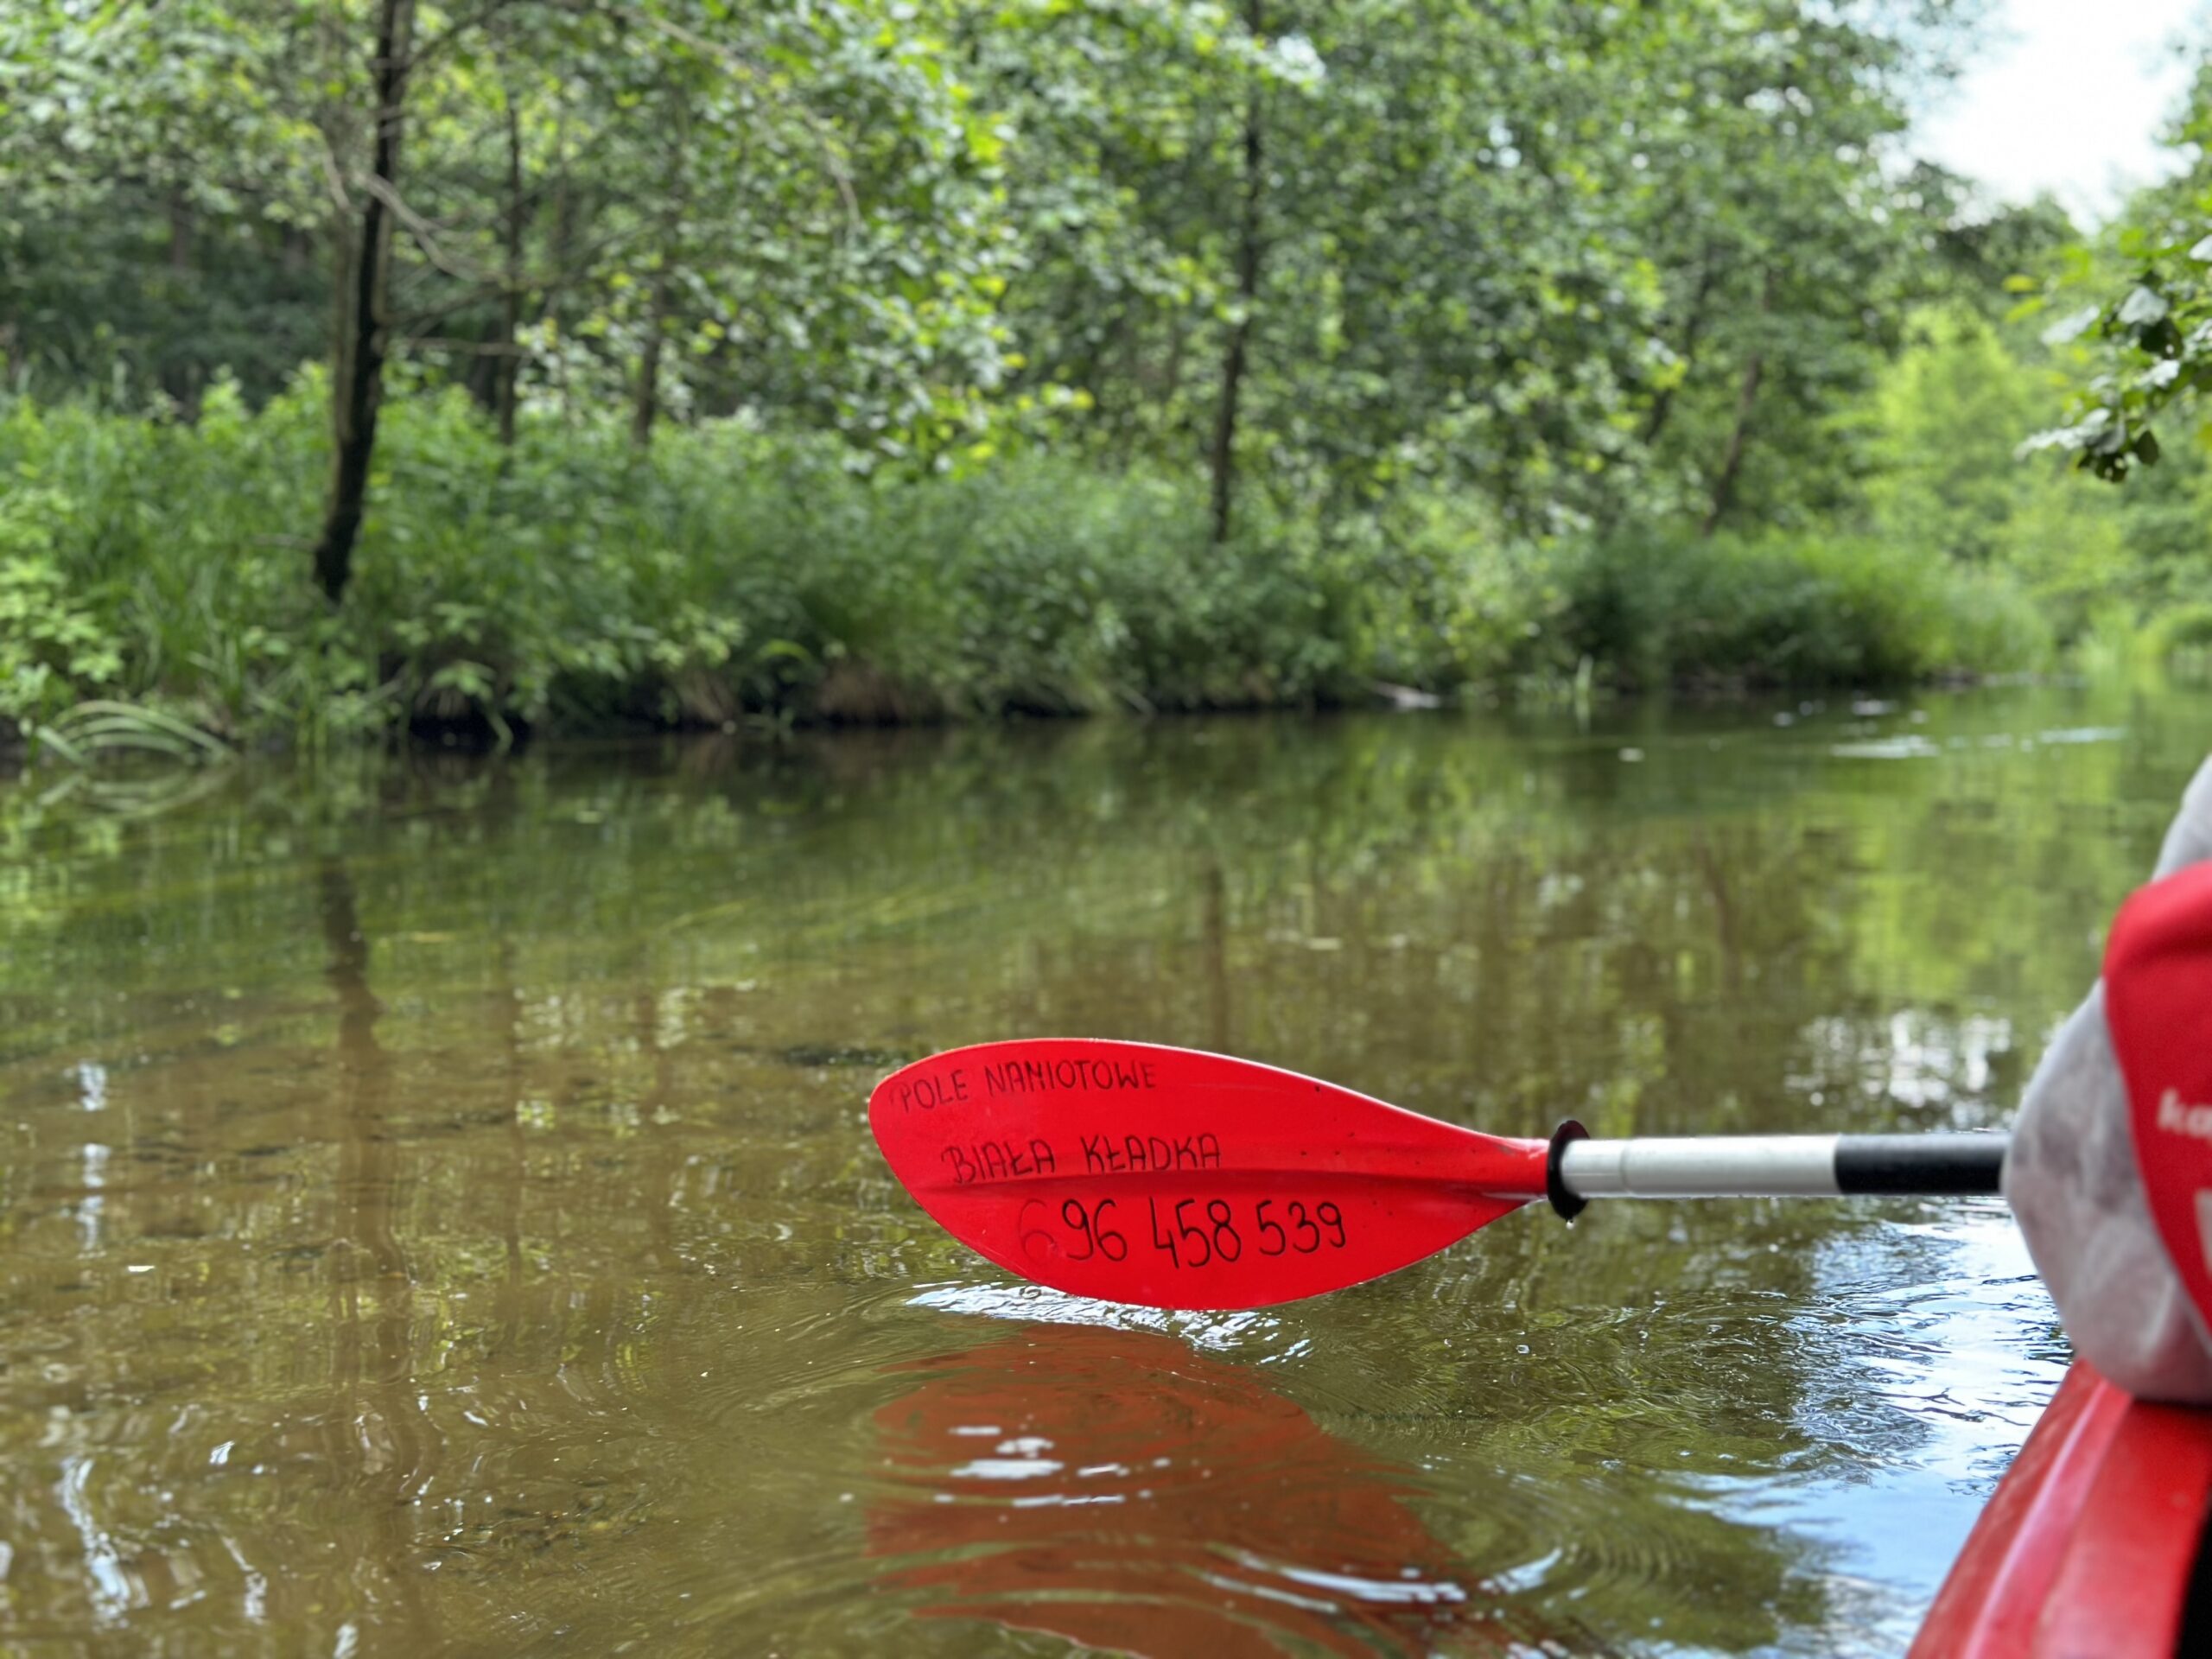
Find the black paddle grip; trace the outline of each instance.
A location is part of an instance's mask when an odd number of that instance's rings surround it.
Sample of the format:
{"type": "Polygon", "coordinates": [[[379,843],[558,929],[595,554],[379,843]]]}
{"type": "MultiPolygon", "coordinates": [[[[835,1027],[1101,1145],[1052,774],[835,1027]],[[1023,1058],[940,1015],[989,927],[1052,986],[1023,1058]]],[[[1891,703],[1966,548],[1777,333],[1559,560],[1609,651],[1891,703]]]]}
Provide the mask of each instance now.
{"type": "Polygon", "coordinates": [[[1845,1135],[1838,1137],[1834,1163],[1838,1192],[1846,1194],[1945,1195],[1995,1194],[2000,1191],[2000,1179],[2010,1135],[1986,1132],[1952,1132],[1914,1135],[1845,1135]]]}

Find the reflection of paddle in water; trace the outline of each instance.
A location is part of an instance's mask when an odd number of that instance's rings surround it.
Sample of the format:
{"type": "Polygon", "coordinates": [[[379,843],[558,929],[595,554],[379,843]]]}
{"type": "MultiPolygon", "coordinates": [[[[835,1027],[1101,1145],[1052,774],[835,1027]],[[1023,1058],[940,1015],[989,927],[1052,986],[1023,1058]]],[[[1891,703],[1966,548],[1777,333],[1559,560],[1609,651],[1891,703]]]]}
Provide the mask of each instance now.
{"type": "Polygon", "coordinates": [[[876,1501],[868,1519],[868,1553],[896,1560],[879,1579],[886,1587],[928,1592],[925,1616],[982,1618],[1149,1659],[1232,1659],[1287,1653],[1558,1652],[1522,1614],[1458,1567],[1403,1500],[1417,1489],[1410,1472],[1334,1438],[1247,1370],[1202,1357],[1173,1338],[1055,1325],[902,1368],[919,1382],[874,1418],[898,1495],[876,1501]]]}

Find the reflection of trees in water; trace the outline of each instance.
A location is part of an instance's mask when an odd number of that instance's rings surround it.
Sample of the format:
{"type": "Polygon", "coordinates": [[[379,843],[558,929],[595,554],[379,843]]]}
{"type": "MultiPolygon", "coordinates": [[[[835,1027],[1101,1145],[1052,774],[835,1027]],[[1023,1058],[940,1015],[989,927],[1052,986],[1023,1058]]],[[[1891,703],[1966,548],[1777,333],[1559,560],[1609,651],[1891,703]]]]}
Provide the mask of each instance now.
{"type": "Polygon", "coordinates": [[[329,963],[325,974],[337,1001],[337,1154],[334,1234],[331,1253],[334,1408],[325,1426],[325,1456],[359,1500],[357,1592],[394,1608],[401,1637],[419,1643],[428,1637],[413,1508],[438,1471],[444,1440],[423,1404],[415,1374],[413,1273],[397,1232],[399,1139],[390,1121],[393,1069],[375,1033],[382,1008],[368,982],[370,944],[360,925],[353,882],[342,861],[329,857],[318,868],[317,894],[329,963]]]}
{"type": "MultiPolygon", "coordinates": [[[[716,1323],[777,1294],[838,1311],[893,1285],[977,1271],[895,1192],[859,1128],[858,1103],[880,1071],[927,1047],[1027,1030],[1090,1031],[1240,1049],[1465,1122],[1526,1133],[1570,1110],[1611,1132],[1807,1128],[1815,1089],[1824,1123],[1861,1128],[2000,1116],[2043,1022],[2075,995],[2093,931],[2139,868],[2188,758],[2152,764],[2117,747],[1883,768],[1646,747],[1645,763],[1454,721],[1200,722],[686,753],[685,766],[546,753],[509,766],[343,765],[320,793],[250,766],[156,823],[29,813],[21,791],[0,791],[0,1090],[32,1134],[0,1136],[0,1251],[64,1213],[86,1127],[54,1056],[112,1059],[105,1237],[206,1273],[161,1320],[110,1287],[81,1326],[49,1300],[53,1332],[105,1332],[68,1389],[216,1402],[167,1462],[95,1465],[92,1508],[128,1563],[220,1440],[280,1473],[223,1491],[226,1525],[260,1569],[280,1559],[287,1513],[356,1547],[365,1594],[401,1613],[384,1575],[414,1540],[448,1583],[485,1583],[579,1535],[582,1451],[637,1402],[666,1412],[724,1376],[716,1323]],[[475,1498],[460,1447],[492,1456],[503,1499],[461,1520],[398,1501],[431,1467],[475,1498]],[[531,1406],[486,1430],[441,1387],[461,1376],[531,1406]],[[200,1322],[188,1360],[131,1340],[200,1322]]],[[[1294,1369],[1304,1409],[1402,1465],[1438,1459],[1438,1500],[1406,1499],[1454,1558],[1498,1568],[1571,1544],[1548,1584],[1582,1580],[1595,1628],[1633,1631],[1656,1609],[1677,1638],[1738,1645],[1826,1616],[1803,1554],[1784,1534],[1712,1520],[1701,1489],[1853,1454],[1810,1443],[1806,1404],[1835,1390],[1841,1350],[1809,1325],[1811,1250],[1862,1221],[1827,1205],[1596,1207],[1572,1233],[1541,1214],[1505,1221],[1434,1264],[1295,1313],[1314,1343],[1294,1369]]],[[[75,1535],[44,1485],[0,1497],[23,1559],[75,1535]]],[[[625,1527],[681,1471],[643,1453],[595,1471],[625,1527]]],[[[44,1407],[22,1367],[0,1377],[0,1401],[44,1407]]],[[[0,1425],[0,1459],[43,1454],[0,1425]]]]}
{"type": "MultiPolygon", "coordinates": [[[[403,766],[337,766],[321,791],[243,768],[234,785],[183,815],[208,831],[118,842],[129,887],[156,901],[254,863],[258,847],[375,822],[375,845],[348,854],[357,871],[372,861],[391,931],[439,926],[461,906],[513,919],[525,982],[571,977],[563,943],[588,938],[604,966],[667,985],[759,976],[740,943],[766,946],[798,971],[899,949],[948,917],[969,955],[1033,944],[1041,951],[1185,942],[1209,931],[1207,870],[1220,868],[1230,967],[1288,983],[1351,976],[1351,960],[1268,959],[1332,938],[1371,968],[1395,933],[1410,936],[1409,970],[1441,944],[1461,944],[1482,895],[1506,922],[1539,905],[1533,930],[1493,927],[1479,958],[1494,982],[1516,982],[1531,959],[1619,952],[1679,899],[1716,984],[1789,964],[1714,933],[1718,911],[1736,900],[1732,829],[1761,842],[1782,868],[1785,917],[1813,918],[1816,955],[1913,995],[1977,992],[1955,966],[2044,974],[2051,939],[2080,935],[2140,871],[2131,850],[2050,806],[2052,795],[2101,800],[2131,760],[2118,746],[2080,745],[2044,766],[1949,772],[1940,763],[1778,767],[1741,753],[1656,748],[1639,768],[1621,766],[1609,747],[1546,746],[1454,721],[1336,721],[1319,734],[1291,721],[1192,722],[1019,734],[967,733],[689,751],[680,774],[642,754],[544,756],[493,767],[444,757],[403,766]],[[1944,870],[1940,893],[1890,880],[1891,867],[1944,870]],[[2056,858],[2059,880],[2018,880],[2056,858]]],[[[226,887],[224,918],[155,906],[153,946],[226,951],[245,918],[262,942],[301,931],[282,885],[238,880],[226,887]]],[[[39,940],[41,966],[96,965],[107,950],[99,915],[84,935],[39,940]]],[[[24,791],[0,791],[0,845],[30,811],[24,791]]],[[[1732,910],[1738,932],[1771,913],[1772,883],[1732,910]]]]}
{"type": "Polygon", "coordinates": [[[1218,1053],[1232,1053],[1231,1002],[1228,963],[1228,925],[1225,874],[1217,860],[1206,862],[1199,876],[1202,912],[1201,935],[1207,1010],[1207,1046],[1218,1053]]]}

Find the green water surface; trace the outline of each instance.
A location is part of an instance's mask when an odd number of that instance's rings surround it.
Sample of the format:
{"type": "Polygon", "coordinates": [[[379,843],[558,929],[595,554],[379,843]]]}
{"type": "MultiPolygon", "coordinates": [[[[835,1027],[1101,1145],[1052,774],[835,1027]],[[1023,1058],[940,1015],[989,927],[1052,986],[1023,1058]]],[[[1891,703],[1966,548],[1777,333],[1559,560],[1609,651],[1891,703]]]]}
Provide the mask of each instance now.
{"type": "Polygon", "coordinates": [[[0,1655],[824,1654],[1895,1653],[2065,1363],[2050,1306],[1997,1202],[1600,1204],[1573,1228],[1531,1210],[1385,1281],[1262,1313],[1172,1317],[1022,1288],[943,1236],[892,1182],[865,1128],[866,1093],[892,1067],[946,1046],[1027,1034],[1139,1037],[1263,1058],[1472,1126],[1529,1135],[1573,1113],[1599,1135],[1976,1127],[2004,1122],[2044,1038],[2094,976],[2105,918],[2147,869],[2177,794],[2212,739],[2212,697],[2166,689],[1994,690],[1871,704],[1517,721],[1451,715],[1142,723],[539,751],[505,761],[404,755],[181,775],[0,783],[0,1655]]]}

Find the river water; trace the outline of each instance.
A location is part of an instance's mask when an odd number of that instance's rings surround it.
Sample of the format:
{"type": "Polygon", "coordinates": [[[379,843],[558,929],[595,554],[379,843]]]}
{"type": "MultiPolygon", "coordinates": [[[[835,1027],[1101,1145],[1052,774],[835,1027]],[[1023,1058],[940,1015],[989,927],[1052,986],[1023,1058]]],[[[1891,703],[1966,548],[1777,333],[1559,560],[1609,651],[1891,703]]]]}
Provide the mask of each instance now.
{"type": "Polygon", "coordinates": [[[1525,718],[1438,715],[1169,721],[555,750],[497,762],[441,754],[0,785],[0,1654],[815,1654],[1894,1653],[2065,1363],[2049,1303],[1997,1202],[1599,1204],[1570,1229],[1539,1206],[1384,1281],[1256,1314],[1164,1316],[1027,1290],[943,1236],[892,1182],[865,1128],[866,1093],[891,1068],[943,1046],[1023,1034],[1135,1037],[1262,1058],[1474,1127],[1535,1135],[1573,1113],[1599,1135],[1976,1127],[2004,1122],[2044,1039],[2094,975],[2104,919],[2147,869],[2173,800],[2212,736],[2212,696],[2153,686],[1991,690],[1872,703],[1525,718]]]}

